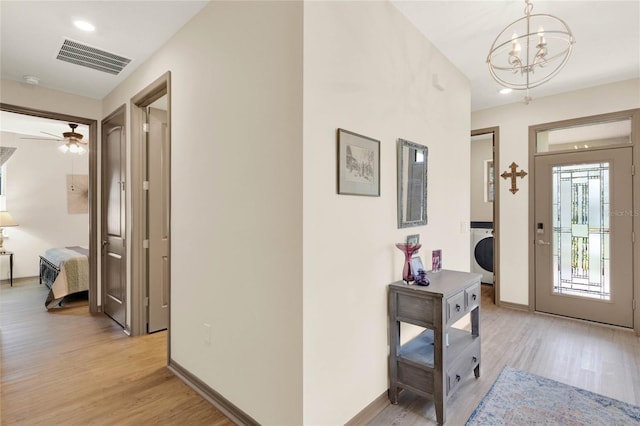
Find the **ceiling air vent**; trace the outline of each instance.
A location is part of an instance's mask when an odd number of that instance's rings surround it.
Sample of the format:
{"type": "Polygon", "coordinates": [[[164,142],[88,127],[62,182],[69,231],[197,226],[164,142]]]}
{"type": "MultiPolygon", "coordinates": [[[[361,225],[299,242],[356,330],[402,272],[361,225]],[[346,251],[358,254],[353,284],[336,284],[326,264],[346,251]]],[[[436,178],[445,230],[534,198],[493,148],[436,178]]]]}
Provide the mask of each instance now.
{"type": "Polygon", "coordinates": [[[58,54],[57,59],[71,63],[87,67],[115,75],[118,75],[131,60],[127,58],[108,52],[67,39],[65,39],[58,54]]]}

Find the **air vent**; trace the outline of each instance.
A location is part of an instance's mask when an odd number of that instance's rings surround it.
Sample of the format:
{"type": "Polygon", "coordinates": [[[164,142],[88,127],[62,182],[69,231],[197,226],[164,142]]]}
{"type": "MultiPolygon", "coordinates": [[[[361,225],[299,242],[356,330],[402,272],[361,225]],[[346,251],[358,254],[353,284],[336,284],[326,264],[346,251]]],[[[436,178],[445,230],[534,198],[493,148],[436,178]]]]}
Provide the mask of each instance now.
{"type": "Polygon", "coordinates": [[[67,39],[65,39],[58,54],[57,59],[71,63],[101,71],[115,75],[118,75],[131,60],[118,55],[89,46],[67,39]]]}

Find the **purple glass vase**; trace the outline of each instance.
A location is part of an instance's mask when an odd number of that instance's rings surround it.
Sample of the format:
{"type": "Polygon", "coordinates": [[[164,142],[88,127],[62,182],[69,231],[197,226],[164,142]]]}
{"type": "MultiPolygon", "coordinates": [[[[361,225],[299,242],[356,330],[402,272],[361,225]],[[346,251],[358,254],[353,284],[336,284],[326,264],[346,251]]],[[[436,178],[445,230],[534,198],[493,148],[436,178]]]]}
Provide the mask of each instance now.
{"type": "Polygon", "coordinates": [[[408,283],[414,280],[414,278],[411,273],[411,263],[410,265],[412,255],[416,252],[421,248],[421,244],[416,244],[398,243],[394,245],[403,252],[405,256],[403,271],[403,280],[408,283]]]}

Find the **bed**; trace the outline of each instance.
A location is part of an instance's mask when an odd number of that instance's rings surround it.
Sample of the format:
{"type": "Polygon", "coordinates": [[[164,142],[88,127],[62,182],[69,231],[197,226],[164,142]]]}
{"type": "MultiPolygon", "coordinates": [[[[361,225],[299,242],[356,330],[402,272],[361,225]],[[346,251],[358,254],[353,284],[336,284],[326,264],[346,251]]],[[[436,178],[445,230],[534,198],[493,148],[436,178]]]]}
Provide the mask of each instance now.
{"type": "Polygon", "coordinates": [[[44,254],[40,256],[40,284],[45,284],[50,290],[45,303],[47,309],[59,307],[65,296],[82,292],[88,291],[89,283],[88,249],[74,245],[73,247],[53,248],[46,250],[44,254]]]}

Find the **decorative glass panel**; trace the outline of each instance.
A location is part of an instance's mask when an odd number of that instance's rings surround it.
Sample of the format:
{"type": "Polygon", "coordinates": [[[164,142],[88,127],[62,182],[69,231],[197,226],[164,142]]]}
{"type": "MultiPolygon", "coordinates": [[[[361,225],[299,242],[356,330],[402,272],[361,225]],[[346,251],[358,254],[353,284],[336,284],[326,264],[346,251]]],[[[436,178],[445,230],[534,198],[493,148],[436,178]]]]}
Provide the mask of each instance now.
{"type": "Polygon", "coordinates": [[[609,180],[610,166],[608,162],[600,163],[552,167],[553,197],[553,232],[552,245],[554,269],[553,293],[596,298],[602,300],[610,300],[609,240],[610,236],[609,221],[609,180]]]}

